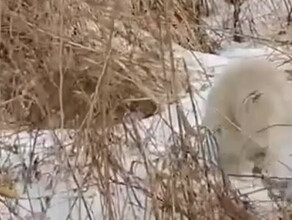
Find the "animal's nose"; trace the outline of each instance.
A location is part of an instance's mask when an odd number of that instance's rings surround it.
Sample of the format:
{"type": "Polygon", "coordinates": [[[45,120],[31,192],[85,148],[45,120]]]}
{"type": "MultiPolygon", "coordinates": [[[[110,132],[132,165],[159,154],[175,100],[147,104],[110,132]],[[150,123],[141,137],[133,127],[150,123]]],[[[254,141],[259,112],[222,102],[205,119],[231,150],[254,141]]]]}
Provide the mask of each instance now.
{"type": "Polygon", "coordinates": [[[262,174],[262,169],[256,166],[254,166],[252,170],[252,173],[255,174],[262,174]]]}

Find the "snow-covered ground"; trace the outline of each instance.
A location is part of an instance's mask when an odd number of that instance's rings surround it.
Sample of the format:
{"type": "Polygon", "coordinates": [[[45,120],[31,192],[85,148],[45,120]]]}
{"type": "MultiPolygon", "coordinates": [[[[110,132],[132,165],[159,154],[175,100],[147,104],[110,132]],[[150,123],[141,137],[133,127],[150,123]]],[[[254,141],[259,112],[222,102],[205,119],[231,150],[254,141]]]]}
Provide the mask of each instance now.
{"type": "MultiPolygon", "coordinates": [[[[82,187],[87,180],[82,171],[76,172],[69,167],[68,163],[73,161],[60,149],[70,148],[72,140],[70,136],[73,131],[54,133],[50,131],[45,131],[37,138],[25,132],[14,134],[2,133],[0,140],[1,145],[0,160],[1,170],[13,170],[12,175],[18,180],[17,187],[20,198],[17,203],[12,199],[6,199],[7,204],[16,207],[17,217],[7,211],[4,206],[0,205],[0,219],[29,219],[42,220],[49,219],[53,220],[78,219],[103,219],[105,201],[101,201],[100,196],[96,188],[82,187]],[[18,152],[8,152],[4,146],[17,146],[18,152]],[[28,174],[32,175],[34,181],[30,184],[24,185],[25,179],[30,179],[28,174]]],[[[268,58],[279,65],[286,56],[277,50],[264,46],[256,48],[248,42],[240,44],[227,42],[223,49],[216,55],[187,51],[179,47],[175,47],[175,55],[185,59],[190,76],[191,83],[194,88],[194,99],[198,108],[199,122],[204,111],[204,105],[214,76],[221,74],[223,69],[229,62],[246,57],[268,58]]],[[[144,120],[138,124],[143,140],[149,142],[149,151],[162,155],[167,149],[172,132],[169,126],[170,118],[176,131],[179,131],[176,108],[175,106],[170,106],[170,114],[167,110],[160,114],[144,120]]],[[[124,186],[116,187],[115,196],[116,216],[124,216],[124,219],[148,219],[144,213],[145,202],[141,205],[136,200],[136,195],[124,186]]],[[[271,7],[272,3],[267,4],[262,1],[256,1],[260,3],[244,8],[244,16],[246,20],[246,29],[251,19],[261,27],[257,31],[272,28],[262,26],[267,24],[267,16],[273,21],[286,18],[279,13],[275,13],[275,8],[271,7]],[[251,12],[257,16],[250,17],[251,12]]],[[[272,212],[273,206],[265,190],[254,193],[250,193],[263,187],[259,180],[246,178],[246,181],[233,180],[234,184],[240,189],[241,193],[247,193],[252,201],[263,201],[257,203],[272,212]]],[[[282,163],[275,164],[276,176],[291,177],[292,162],[291,157],[292,151],[290,141],[279,149],[282,163]]],[[[185,97],[181,101],[186,116],[191,126],[196,124],[190,97],[185,97]]],[[[222,16],[221,12],[208,21],[212,28],[223,30],[218,24],[222,25],[230,20],[230,16],[222,16]]],[[[125,169],[129,171],[132,161],[139,159],[136,153],[129,150],[125,159],[125,169]]],[[[145,171],[138,167],[136,173],[143,178],[145,171]]],[[[292,187],[288,187],[285,195],[292,196],[292,187]]],[[[138,196],[142,202],[146,195],[137,191],[138,196]]]]}
{"type": "MultiPolygon", "coordinates": [[[[70,133],[61,132],[57,134],[46,130],[40,137],[36,138],[30,134],[24,132],[16,135],[5,134],[1,139],[2,145],[11,145],[20,146],[18,153],[8,153],[3,149],[1,153],[1,167],[6,167],[7,170],[19,170],[14,175],[19,177],[17,186],[20,197],[17,205],[18,215],[23,219],[101,219],[104,215],[102,207],[102,202],[96,189],[79,189],[83,184],[84,178],[82,174],[73,171],[68,168],[68,156],[59,153],[62,142],[62,148],[70,147],[70,133]],[[35,181],[27,186],[27,190],[24,191],[25,186],[23,183],[29,172],[34,176],[35,181]],[[29,171],[21,173],[24,167],[33,168],[29,171]],[[46,163],[42,162],[42,158],[47,158],[46,163]],[[82,194],[77,192],[82,190],[82,194]],[[38,167],[37,164],[43,164],[38,167]],[[30,152],[34,152],[33,156],[30,152]]],[[[269,57],[273,51],[265,47],[259,48],[249,48],[245,45],[237,48],[232,47],[220,52],[220,55],[214,55],[195,52],[191,52],[182,50],[176,51],[177,56],[181,55],[185,58],[191,77],[194,88],[206,88],[199,92],[194,92],[194,96],[196,103],[200,110],[199,115],[202,116],[205,101],[207,97],[210,86],[207,81],[202,80],[202,74],[197,71],[204,71],[210,76],[220,74],[226,65],[232,60],[248,56],[265,57],[269,57]]],[[[152,141],[149,150],[160,152],[168,151],[165,147],[168,143],[169,138],[172,132],[168,126],[169,120],[168,110],[159,115],[146,119],[137,124],[144,140],[152,141]]],[[[138,207],[133,210],[131,205],[135,200],[134,193],[126,191],[126,187],[117,187],[116,208],[115,213],[119,216],[124,216],[124,219],[144,219],[144,209],[138,207]],[[129,206],[125,210],[124,206],[129,206]]],[[[236,180],[234,182],[243,194],[262,188],[261,182],[253,179],[248,179],[244,182],[236,180]]],[[[190,98],[187,97],[181,100],[183,108],[190,124],[194,125],[195,119],[190,98]]],[[[286,164],[292,166],[290,156],[292,149],[290,145],[292,141],[285,146],[282,146],[281,155],[281,161],[286,164]]],[[[257,201],[261,200],[270,201],[266,191],[250,194],[251,200],[257,201]]],[[[171,115],[173,126],[178,132],[177,114],[175,106],[171,106],[171,115]]],[[[277,165],[277,174],[287,177],[291,171],[285,167],[277,165]]],[[[136,153],[129,153],[127,156],[125,169],[129,169],[132,160],[136,159],[136,153]]],[[[7,211],[4,207],[0,211],[1,219],[9,218],[7,211]]],[[[271,210],[272,206],[271,202],[262,202],[263,206],[271,210]]],[[[136,192],[139,198],[146,197],[140,192],[136,192]]],[[[138,171],[139,176],[143,177],[143,170],[138,171]]],[[[211,82],[215,77],[211,77],[211,82]]],[[[15,216],[11,219],[17,219],[15,216]]]]}

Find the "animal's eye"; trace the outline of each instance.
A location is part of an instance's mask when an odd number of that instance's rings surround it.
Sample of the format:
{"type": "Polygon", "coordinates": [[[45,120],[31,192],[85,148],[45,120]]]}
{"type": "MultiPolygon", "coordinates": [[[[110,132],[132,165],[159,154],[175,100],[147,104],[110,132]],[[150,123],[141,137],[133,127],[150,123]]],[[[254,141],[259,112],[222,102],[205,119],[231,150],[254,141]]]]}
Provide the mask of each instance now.
{"type": "Polygon", "coordinates": [[[266,156],[266,152],[259,152],[255,154],[256,159],[257,158],[261,157],[265,157],[266,156]]]}
{"type": "Polygon", "coordinates": [[[259,91],[256,90],[248,94],[246,98],[243,100],[243,104],[247,103],[250,99],[253,103],[255,102],[260,98],[263,93],[259,91]]]}
{"type": "Polygon", "coordinates": [[[260,97],[260,96],[263,94],[259,92],[255,94],[251,97],[253,103],[257,101],[260,97]]]}
{"type": "Polygon", "coordinates": [[[222,129],[223,128],[219,127],[215,130],[215,134],[222,135],[222,129]]]}
{"type": "Polygon", "coordinates": [[[242,104],[243,102],[243,107],[245,112],[248,113],[250,109],[250,105],[251,105],[257,102],[262,95],[263,93],[259,91],[256,90],[250,93],[243,99],[242,104]]]}

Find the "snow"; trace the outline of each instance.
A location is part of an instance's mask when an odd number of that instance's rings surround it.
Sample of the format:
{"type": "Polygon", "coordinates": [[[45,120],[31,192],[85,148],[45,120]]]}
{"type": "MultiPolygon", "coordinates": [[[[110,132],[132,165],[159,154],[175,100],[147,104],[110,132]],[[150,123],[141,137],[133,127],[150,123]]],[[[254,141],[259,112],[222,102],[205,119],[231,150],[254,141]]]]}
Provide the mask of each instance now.
{"type": "MultiPolygon", "coordinates": [[[[47,173],[37,181],[28,186],[28,191],[21,194],[21,198],[18,203],[19,215],[29,220],[33,216],[37,219],[86,219],[86,209],[76,189],[77,185],[65,172],[61,172],[62,168],[65,168],[64,157],[60,156],[42,166],[42,173],[47,173]],[[44,203],[46,197],[51,198],[50,205],[44,203]],[[80,205],[74,205],[74,201],[78,203],[80,205]],[[55,166],[60,167],[57,171],[55,166]]],[[[47,130],[43,135],[35,140],[29,133],[23,133],[13,136],[6,134],[6,137],[2,137],[0,141],[22,146],[20,154],[5,154],[3,150],[0,162],[2,166],[9,167],[23,166],[23,162],[28,168],[31,162],[30,153],[33,149],[36,155],[40,158],[53,154],[58,154],[59,145],[56,136],[60,139],[64,146],[70,146],[70,134],[62,132],[55,134],[47,130]]],[[[251,55],[267,57],[271,51],[265,47],[259,48],[249,48],[244,46],[237,48],[229,48],[218,55],[206,54],[198,52],[193,52],[185,51],[178,55],[185,57],[189,72],[196,79],[197,71],[206,71],[210,74],[218,75],[227,64],[234,59],[242,58],[251,55]]],[[[178,133],[178,125],[176,107],[171,105],[171,115],[166,110],[161,115],[146,119],[139,123],[139,130],[144,140],[151,139],[154,143],[149,147],[149,151],[163,152],[167,150],[165,146],[167,146],[171,131],[167,123],[171,117],[175,129],[178,133]]],[[[82,193],[90,206],[89,208],[92,219],[102,219],[102,208],[100,198],[96,191],[90,189],[86,192],[82,193]]],[[[244,193],[258,189],[262,187],[261,182],[250,179],[245,181],[233,180],[237,187],[244,193]]],[[[122,198],[117,198],[116,205],[121,211],[124,205],[128,204],[130,199],[134,201],[133,194],[125,192],[125,187],[117,187],[117,194],[122,198]]],[[[182,100],[182,106],[190,124],[194,125],[195,119],[190,98],[187,97],[182,100]]],[[[208,95],[209,87],[202,92],[195,92],[194,94],[199,110],[199,116],[202,116],[205,101],[208,95]]],[[[137,207],[134,213],[129,206],[124,215],[128,219],[142,219],[144,210],[137,207]]],[[[281,159],[287,164],[291,164],[291,153],[289,141],[281,150],[281,159]]],[[[261,191],[250,195],[252,200],[269,200],[265,191],[261,191]]],[[[292,171],[277,164],[277,173],[287,177],[292,171]]],[[[134,160],[135,154],[128,153],[125,170],[129,168],[131,160],[134,160]]],[[[292,197],[290,182],[287,192],[287,197],[292,197]]],[[[198,80],[192,80],[193,87],[198,87],[198,80]]],[[[18,186],[20,193],[23,189],[24,185],[20,183],[18,186]]],[[[143,177],[145,174],[145,170],[141,170],[139,176],[143,177]]],[[[82,182],[83,177],[77,176],[78,181],[82,182]]],[[[143,194],[141,192],[138,197],[143,198],[143,194]]],[[[4,219],[5,213],[1,213],[4,219]]],[[[19,172],[14,175],[21,175],[19,172]]]]}
{"type": "MultiPolygon", "coordinates": [[[[50,131],[44,131],[42,135],[36,139],[27,133],[14,134],[7,132],[0,137],[1,145],[14,145],[21,146],[18,154],[14,154],[1,149],[0,165],[7,170],[15,169],[14,176],[20,180],[17,186],[21,198],[16,206],[19,212],[20,219],[50,220],[81,219],[89,219],[87,214],[88,210],[92,219],[103,219],[103,203],[96,189],[90,189],[80,195],[76,182],[83,186],[84,176],[76,172],[76,179],[72,179],[72,170],[68,170],[68,155],[60,154],[60,141],[64,148],[70,148],[72,131],[60,131],[56,134],[50,131]],[[45,158],[49,160],[40,167],[42,175],[39,181],[35,181],[27,186],[27,192],[23,191],[25,186],[22,182],[24,182],[25,174],[21,172],[24,166],[29,167],[37,159],[45,158]],[[82,195],[86,201],[89,207],[85,207],[82,195]],[[30,158],[33,150],[34,157],[30,158]]],[[[203,115],[205,102],[212,82],[216,76],[220,75],[227,64],[236,60],[249,57],[274,59],[279,53],[267,46],[256,47],[248,43],[233,43],[228,42],[217,55],[185,50],[175,44],[174,48],[175,56],[185,60],[194,91],[194,99],[198,108],[199,122],[203,115]],[[211,78],[203,77],[205,72],[211,78]]],[[[169,125],[171,117],[175,132],[179,132],[176,106],[170,106],[170,113],[166,110],[160,114],[137,123],[142,140],[153,143],[149,146],[149,152],[155,152],[157,156],[163,156],[168,149],[169,139],[172,133],[169,125]]],[[[124,219],[144,219],[145,210],[137,204],[134,193],[124,190],[127,188],[119,185],[116,189],[115,211],[120,216],[124,216],[124,219]],[[130,202],[137,205],[133,211],[130,202]]],[[[291,177],[292,159],[291,161],[292,150],[291,146],[292,141],[288,140],[279,151],[282,163],[277,163],[271,169],[276,170],[276,176],[291,177]]],[[[243,180],[233,179],[233,183],[244,193],[254,191],[263,187],[262,183],[258,180],[247,178],[243,180]]],[[[261,18],[267,15],[274,14],[274,19],[278,19],[279,13],[275,14],[273,9],[267,9],[268,3],[255,4],[252,10],[257,16],[255,23],[268,23],[261,18]]],[[[196,124],[190,97],[185,97],[181,101],[184,112],[192,126],[196,124]]],[[[137,154],[129,150],[125,159],[125,169],[129,170],[132,161],[137,159],[137,154]]],[[[249,195],[252,200],[269,200],[266,191],[260,191],[249,195]]],[[[0,213],[1,219],[9,219],[11,216],[4,207],[0,207],[0,213]]],[[[286,198],[292,198],[292,183],[290,182],[285,192],[286,198]]],[[[141,178],[145,177],[145,170],[138,165],[136,172],[141,178]]],[[[262,204],[266,210],[273,210],[272,202],[262,204]]],[[[141,201],[146,197],[140,192],[136,192],[141,201]]],[[[245,17],[249,20],[248,9],[245,9],[245,17]]],[[[231,19],[225,17],[220,14],[222,19],[231,19]]],[[[225,22],[219,21],[220,25],[225,22]]],[[[19,219],[15,217],[11,219],[19,219]]]]}

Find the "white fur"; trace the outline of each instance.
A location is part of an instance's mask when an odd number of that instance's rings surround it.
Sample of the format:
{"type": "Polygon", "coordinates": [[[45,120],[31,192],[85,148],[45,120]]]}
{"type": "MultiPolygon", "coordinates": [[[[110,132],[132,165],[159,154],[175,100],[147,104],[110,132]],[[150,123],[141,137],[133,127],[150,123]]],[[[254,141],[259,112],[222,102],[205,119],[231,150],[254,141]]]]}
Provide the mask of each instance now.
{"type": "Polygon", "coordinates": [[[253,167],[257,167],[263,170],[267,170],[269,165],[277,161],[277,155],[282,143],[289,135],[292,128],[288,126],[275,126],[268,128],[269,126],[277,124],[292,124],[292,101],[291,103],[292,91],[291,87],[287,82],[285,74],[279,71],[267,61],[259,60],[244,60],[237,63],[230,65],[224,73],[215,81],[214,85],[209,94],[203,124],[215,133],[219,147],[219,158],[223,169],[228,173],[234,173],[251,172],[253,167]]]}

